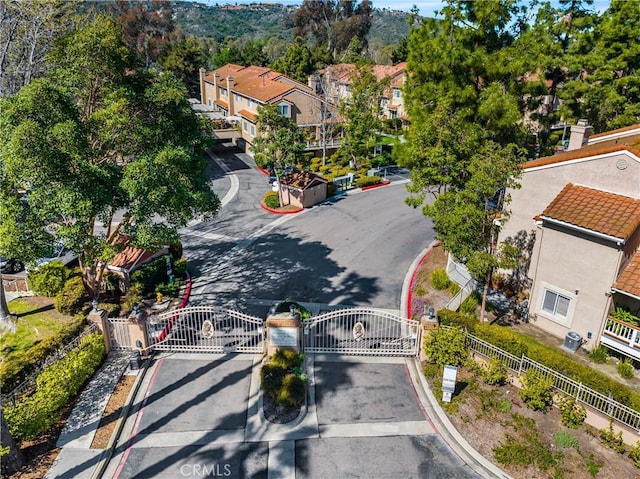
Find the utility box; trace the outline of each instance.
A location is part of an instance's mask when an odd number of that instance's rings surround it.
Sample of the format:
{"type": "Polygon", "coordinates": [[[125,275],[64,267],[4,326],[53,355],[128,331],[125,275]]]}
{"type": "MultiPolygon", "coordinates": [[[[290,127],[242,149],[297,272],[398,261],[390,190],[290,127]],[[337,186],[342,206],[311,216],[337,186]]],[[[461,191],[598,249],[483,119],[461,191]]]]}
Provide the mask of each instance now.
{"type": "Polygon", "coordinates": [[[582,343],[582,336],[576,332],[570,331],[566,334],[564,342],[563,348],[572,352],[576,352],[582,343]]]}
{"type": "Polygon", "coordinates": [[[456,381],[457,373],[457,367],[451,366],[445,366],[444,368],[442,386],[443,398],[443,402],[449,403],[455,390],[456,381]]]}
{"type": "Polygon", "coordinates": [[[141,355],[140,356],[140,351],[136,350],[131,352],[129,366],[131,370],[139,370],[142,364],[141,355]]]}

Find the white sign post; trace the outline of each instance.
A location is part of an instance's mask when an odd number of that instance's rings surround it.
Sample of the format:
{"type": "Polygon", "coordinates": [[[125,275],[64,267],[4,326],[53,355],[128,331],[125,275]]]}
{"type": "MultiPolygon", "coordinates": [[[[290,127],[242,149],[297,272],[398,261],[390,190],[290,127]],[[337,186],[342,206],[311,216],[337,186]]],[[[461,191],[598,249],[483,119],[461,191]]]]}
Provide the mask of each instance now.
{"type": "Polygon", "coordinates": [[[455,390],[457,371],[457,367],[451,366],[445,366],[444,368],[442,386],[443,398],[443,402],[450,402],[453,394],[455,390]]]}

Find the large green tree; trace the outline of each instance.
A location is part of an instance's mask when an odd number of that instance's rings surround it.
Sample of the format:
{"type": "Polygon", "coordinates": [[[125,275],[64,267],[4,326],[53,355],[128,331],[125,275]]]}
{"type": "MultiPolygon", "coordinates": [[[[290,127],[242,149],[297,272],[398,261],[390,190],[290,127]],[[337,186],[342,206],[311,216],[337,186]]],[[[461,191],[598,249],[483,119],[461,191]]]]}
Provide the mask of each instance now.
{"type": "Polygon", "coordinates": [[[368,159],[370,144],[380,130],[381,124],[381,103],[382,93],[389,83],[388,78],[378,81],[371,67],[367,65],[360,65],[352,73],[350,77],[350,95],[340,102],[339,111],[344,120],[343,130],[344,134],[340,147],[340,154],[355,164],[364,159],[368,159]]]}
{"type": "Polygon", "coordinates": [[[301,82],[306,82],[309,75],[315,70],[316,62],[313,53],[309,47],[298,37],[293,44],[287,50],[285,54],[272,63],[271,67],[275,70],[301,82]]]}
{"type": "Polygon", "coordinates": [[[515,1],[468,2],[452,0],[442,9],[442,20],[425,19],[421,26],[412,29],[409,39],[408,69],[409,74],[403,91],[411,119],[405,142],[396,149],[397,162],[412,169],[407,202],[414,207],[422,206],[424,213],[433,219],[438,237],[449,252],[468,264],[473,275],[486,282],[494,267],[499,266],[494,243],[500,222],[496,220],[497,207],[490,201],[502,187],[514,186],[524,155],[515,145],[520,144],[525,136],[523,126],[524,109],[521,80],[526,72],[526,67],[509,61],[521,23],[522,11],[515,1]]]}
{"type": "Polygon", "coordinates": [[[302,131],[291,118],[282,115],[278,105],[268,104],[258,107],[257,126],[257,133],[252,148],[256,163],[263,168],[270,168],[294,164],[299,160],[305,148],[305,139],[302,131]]]}
{"type": "Polygon", "coordinates": [[[132,51],[122,42],[122,32],[113,19],[98,16],[89,24],[73,32],[60,43],[50,59],[56,67],[47,77],[33,82],[0,104],[0,179],[2,186],[0,193],[0,254],[32,262],[60,239],[78,254],[86,287],[97,298],[106,262],[118,251],[121,236],[127,236],[132,244],[152,248],[178,239],[177,230],[197,215],[207,219],[216,213],[220,203],[205,178],[206,161],[202,153],[206,144],[203,125],[190,109],[184,85],[171,74],[137,68],[132,51]],[[122,221],[113,221],[118,212],[122,221]]]}

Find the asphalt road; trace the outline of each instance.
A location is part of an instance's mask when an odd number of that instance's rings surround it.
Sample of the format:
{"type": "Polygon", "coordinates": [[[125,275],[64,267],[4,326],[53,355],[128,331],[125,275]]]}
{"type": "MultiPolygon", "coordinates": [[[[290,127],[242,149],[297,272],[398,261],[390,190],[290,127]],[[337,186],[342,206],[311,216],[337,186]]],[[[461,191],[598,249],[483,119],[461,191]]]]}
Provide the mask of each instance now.
{"type": "Polygon", "coordinates": [[[267,178],[257,170],[251,158],[234,150],[218,148],[215,154],[219,160],[211,162],[210,174],[214,180],[214,189],[223,200],[224,205],[217,218],[209,222],[195,224],[184,230],[182,235],[185,254],[188,258],[194,282],[191,304],[205,303],[226,304],[230,302],[275,301],[287,298],[303,301],[351,306],[362,305],[399,310],[402,283],[411,261],[436,237],[429,219],[403,202],[407,195],[403,182],[393,182],[388,186],[342,197],[335,201],[316,206],[296,215],[274,215],[263,210],[258,203],[268,188],[267,178]]]}

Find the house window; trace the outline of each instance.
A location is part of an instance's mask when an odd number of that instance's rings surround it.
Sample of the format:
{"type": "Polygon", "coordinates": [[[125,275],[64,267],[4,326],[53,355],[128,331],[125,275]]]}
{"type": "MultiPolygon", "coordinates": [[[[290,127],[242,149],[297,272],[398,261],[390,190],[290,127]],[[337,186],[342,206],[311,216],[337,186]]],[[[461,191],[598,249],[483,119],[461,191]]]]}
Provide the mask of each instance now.
{"type": "Polygon", "coordinates": [[[213,102],[212,99],[208,99],[208,104],[209,106],[213,106],[213,102]]]}
{"type": "Polygon", "coordinates": [[[251,99],[247,99],[247,105],[249,108],[252,107],[252,103],[251,99]]]}
{"type": "Polygon", "coordinates": [[[388,103],[388,100],[386,98],[382,98],[384,99],[381,99],[381,105],[382,107],[386,107],[388,103]]]}
{"type": "Polygon", "coordinates": [[[401,98],[401,90],[398,89],[394,89],[393,92],[393,97],[397,99],[401,98]]]}
{"type": "Polygon", "coordinates": [[[234,94],[234,99],[236,102],[240,102],[241,100],[241,99],[240,95],[236,94],[234,94]]]}
{"type": "Polygon", "coordinates": [[[393,110],[390,110],[390,118],[392,119],[396,119],[398,116],[397,111],[393,110]]]}
{"type": "Polygon", "coordinates": [[[545,288],[542,305],[542,310],[560,320],[564,321],[568,318],[571,299],[556,292],[545,288]]]}
{"type": "Polygon", "coordinates": [[[250,132],[251,136],[255,136],[255,131],[256,133],[255,127],[256,126],[252,124],[250,127],[250,132]]]}
{"type": "Polygon", "coordinates": [[[227,95],[227,90],[224,88],[220,88],[220,90],[221,96],[226,97],[227,95]]]}
{"type": "Polygon", "coordinates": [[[290,116],[289,111],[290,113],[289,105],[283,104],[282,103],[279,107],[280,114],[285,117],[289,117],[290,116]]]}
{"type": "Polygon", "coordinates": [[[246,133],[248,130],[248,123],[245,121],[243,121],[243,129],[246,133]]]}

